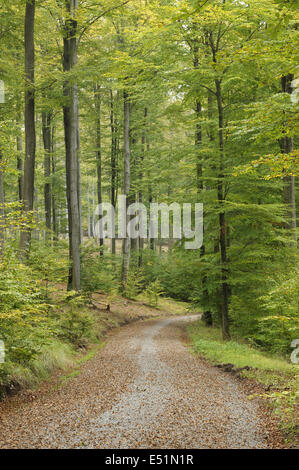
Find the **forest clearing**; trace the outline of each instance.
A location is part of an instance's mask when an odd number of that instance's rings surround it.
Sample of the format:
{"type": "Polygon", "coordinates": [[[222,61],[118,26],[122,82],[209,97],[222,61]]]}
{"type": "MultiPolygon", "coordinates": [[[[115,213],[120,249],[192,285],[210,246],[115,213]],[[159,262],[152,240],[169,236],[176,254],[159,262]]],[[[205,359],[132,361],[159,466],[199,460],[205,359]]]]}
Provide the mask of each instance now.
{"type": "Polygon", "coordinates": [[[0,448],[185,449],[277,449],[298,447],[299,278],[298,267],[298,111],[299,89],[298,50],[298,12],[296,0],[17,0],[0,2],[0,448]]]}

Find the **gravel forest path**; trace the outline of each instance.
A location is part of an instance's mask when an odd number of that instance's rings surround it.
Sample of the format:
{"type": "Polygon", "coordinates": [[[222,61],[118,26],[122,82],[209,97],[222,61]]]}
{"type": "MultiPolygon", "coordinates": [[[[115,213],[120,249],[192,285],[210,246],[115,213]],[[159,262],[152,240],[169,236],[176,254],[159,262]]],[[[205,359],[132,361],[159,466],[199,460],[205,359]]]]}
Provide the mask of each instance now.
{"type": "Polygon", "coordinates": [[[237,379],[193,356],[182,341],[182,326],[195,317],[185,316],[129,324],[109,336],[107,343],[94,357],[82,366],[80,374],[67,380],[62,387],[55,388],[24,402],[11,400],[11,406],[0,405],[0,448],[194,448],[267,448],[268,435],[256,403],[249,399],[237,379]]]}

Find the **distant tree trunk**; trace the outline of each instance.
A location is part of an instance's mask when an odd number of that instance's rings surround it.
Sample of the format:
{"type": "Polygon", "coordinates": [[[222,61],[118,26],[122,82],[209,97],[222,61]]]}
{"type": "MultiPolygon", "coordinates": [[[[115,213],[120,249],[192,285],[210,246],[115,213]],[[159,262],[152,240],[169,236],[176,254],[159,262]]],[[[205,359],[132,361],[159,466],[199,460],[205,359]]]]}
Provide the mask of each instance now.
{"type": "Polygon", "coordinates": [[[22,138],[20,126],[21,119],[20,115],[17,122],[18,126],[18,133],[16,141],[17,141],[17,160],[18,180],[18,195],[19,201],[23,201],[23,176],[24,178],[23,171],[23,165],[22,144],[22,138]]]}
{"type": "Polygon", "coordinates": [[[46,239],[49,239],[51,236],[51,212],[52,208],[51,189],[51,184],[49,180],[51,173],[51,152],[52,148],[51,141],[51,130],[52,112],[42,112],[42,127],[44,150],[44,175],[45,179],[44,188],[44,202],[45,208],[46,234],[46,239]]]}
{"type": "MultiPolygon", "coordinates": [[[[96,117],[96,156],[97,178],[97,196],[98,204],[102,204],[102,186],[101,182],[102,176],[102,167],[101,144],[101,104],[100,87],[96,83],[94,90],[95,105],[96,117]]],[[[100,254],[102,257],[104,253],[103,250],[104,241],[101,236],[99,240],[100,244],[100,254]]]]}
{"type": "MultiPolygon", "coordinates": [[[[152,191],[152,187],[150,183],[148,190],[149,196],[148,195],[148,199],[149,207],[153,201],[154,202],[152,191]]],[[[154,251],[155,251],[155,239],[150,236],[150,232],[148,240],[149,244],[149,248],[154,251]]]]}
{"type": "MultiPolygon", "coordinates": [[[[283,179],[284,186],[283,195],[283,201],[286,207],[286,220],[285,228],[292,231],[292,236],[296,242],[296,214],[295,191],[295,176],[284,176],[283,179]]],[[[286,135],[279,141],[281,152],[287,154],[293,151],[293,138],[286,135]]],[[[282,88],[282,92],[291,94],[293,90],[291,85],[293,78],[293,74],[289,74],[282,77],[281,82],[282,88]]]]}
{"type": "MultiPolygon", "coordinates": [[[[201,116],[202,108],[201,103],[198,98],[195,103],[196,125],[195,136],[196,158],[196,165],[197,185],[198,193],[203,189],[202,180],[202,164],[201,160],[200,149],[202,142],[202,132],[200,120],[201,116]]],[[[193,50],[193,63],[194,69],[198,70],[199,62],[199,47],[196,41],[193,50]]]]}
{"type": "MultiPolygon", "coordinates": [[[[132,186],[132,182],[134,183],[136,180],[136,160],[133,152],[136,144],[136,138],[133,136],[131,130],[130,133],[130,145],[131,159],[130,168],[131,166],[130,176],[131,188],[132,186]],[[133,158],[132,156],[133,153],[133,158]]],[[[137,202],[137,196],[135,188],[134,190],[130,192],[128,199],[128,206],[137,202]]],[[[136,252],[138,248],[138,239],[136,238],[130,238],[130,248],[132,252],[136,252]]],[[[127,223],[131,220],[133,216],[131,214],[128,218],[127,223]]],[[[131,109],[131,113],[132,115],[132,111],[131,109]]]]}
{"type": "Polygon", "coordinates": [[[40,235],[40,231],[38,225],[40,220],[39,213],[39,209],[38,202],[39,192],[38,187],[35,187],[34,190],[34,198],[35,216],[37,226],[33,231],[33,235],[36,240],[39,240],[40,235]]]}
{"type": "MultiPolygon", "coordinates": [[[[58,221],[57,214],[57,208],[55,192],[54,187],[54,178],[52,178],[51,192],[52,196],[52,222],[53,238],[56,242],[57,241],[59,237],[58,221]]],[[[52,176],[54,176],[56,171],[55,151],[55,128],[56,127],[52,126],[51,147],[51,168],[52,176]]]]}
{"type": "MultiPolygon", "coordinates": [[[[149,208],[153,200],[153,193],[151,181],[151,175],[149,170],[147,177],[148,176],[149,183],[148,186],[148,198],[149,208]]],[[[148,237],[149,248],[154,251],[155,249],[155,239],[150,237],[150,229],[149,232],[149,239],[148,237]]],[[[150,149],[150,145],[148,140],[147,142],[147,151],[148,153],[150,149]]]]}
{"type": "MultiPolygon", "coordinates": [[[[63,109],[64,115],[65,148],[66,150],[66,174],[67,192],[68,214],[69,240],[69,249],[71,264],[68,287],[76,290],[80,290],[81,283],[80,278],[81,271],[80,260],[80,252],[81,230],[80,218],[79,195],[79,165],[77,152],[78,148],[78,120],[77,89],[74,80],[67,79],[64,85],[65,104],[63,109]]],[[[77,0],[65,0],[65,5],[69,16],[65,21],[64,51],[63,60],[64,71],[68,72],[72,70],[76,64],[77,60],[77,22],[75,18],[77,7],[77,0]]]]}
{"type": "MultiPolygon", "coordinates": [[[[143,176],[143,168],[145,155],[146,145],[146,124],[148,113],[148,109],[146,106],[144,109],[144,119],[142,135],[141,140],[142,147],[142,151],[140,160],[139,177],[140,184],[142,184],[143,176]]],[[[139,245],[138,266],[141,267],[142,265],[143,259],[144,239],[141,237],[139,237],[139,245]]],[[[138,201],[141,205],[143,202],[143,193],[142,188],[139,188],[138,195],[138,201]]]]}
{"type": "MultiPolygon", "coordinates": [[[[77,195],[78,203],[79,219],[79,223],[80,245],[83,239],[82,216],[82,208],[81,185],[81,157],[80,134],[79,111],[78,88],[76,82],[74,85],[75,95],[74,97],[75,101],[76,123],[77,149],[77,195]]],[[[77,63],[77,55],[76,53],[75,63],[77,63]]]]}
{"type": "MultiPolygon", "coordinates": [[[[117,145],[117,129],[115,116],[114,109],[114,102],[113,91],[114,90],[110,89],[110,117],[111,139],[111,193],[110,198],[111,204],[115,210],[116,202],[116,183],[117,185],[116,178],[116,167],[117,145]]],[[[115,254],[115,238],[111,238],[111,250],[112,254],[115,254]]]]}
{"type": "MultiPolygon", "coordinates": [[[[126,209],[128,206],[128,199],[130,188],[130,103],[128,94],[125,90],[123,94],[124,106],[124,194],[126,197],[126,209]]],[[[130,239],[126,231],[125,237],[123,240],[123,254],[122,271],[121,282],[122,286],[122,290],[125,291],[127,283],[129,270],[130,260],[130,239]]],[[[127,214],[125,214],[125,218],[126,222],[125,226],[127,227],[127,214]]]]}
{"type": "MultiPolygon", "coordinates": [[[[35,10],[35,0],[26,1],[25,22],[25,34],[24,38],[25,50],[25,78],[26,82],[25,87],[25,150],[24,173],[24,187],[23,202],[24,200],[23,210],[25,214],[33,210],[34,190],[35,160],[36,143],[35,122],[35,101],[34,78],[35,53],[34,50],[34,32],[35,10]]],[[[29,228],[25,231],[21,231],[20,242],[20,248],[22,259],[26,256],[30,247],[31,235],[31,229],[29,228]]]]}
{"type": "Polygon", "coordinates": [[[219,165],[219,171],[217,185],[217,195],[220,208],[219,219],[219,238],[221,261],[222,292],[222,300],[221,304],[222,318],[222,331],[223,339],[230,339],[228,309],[229,285],[228,287],[227,273],[226,230],[227,230],[224,210],[223,205],[225,199],[223,187],[224,169],[224,135],[223,130],[224,124],[222,99],[221,80],[215,78],[216,93],[218,113],[218,125],[219,147],[220,160],[219,165]]]}

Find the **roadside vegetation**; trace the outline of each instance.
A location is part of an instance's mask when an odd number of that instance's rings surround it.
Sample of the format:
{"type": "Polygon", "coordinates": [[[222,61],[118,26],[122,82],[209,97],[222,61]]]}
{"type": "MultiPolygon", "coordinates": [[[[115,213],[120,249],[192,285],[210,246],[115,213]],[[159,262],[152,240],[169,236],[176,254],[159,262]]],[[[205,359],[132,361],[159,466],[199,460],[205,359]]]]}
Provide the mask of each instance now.
{"type": "Polygon", "coordinates": [[[251,345],[237,337],[227,342],[222,339],[220,328],[205,325],[201,319],[187,327],[193,353],[205,358],[214,365],[222,368],[227,372],[248,379],[251,383],[259,385],[252,395],[261,398],[268,407],[278,416],[281,427],[286,437],[287,441],[299,444],[299,394],[298,389],[299,365],[291,363],[289,358],[268,353],[251,345]]]}

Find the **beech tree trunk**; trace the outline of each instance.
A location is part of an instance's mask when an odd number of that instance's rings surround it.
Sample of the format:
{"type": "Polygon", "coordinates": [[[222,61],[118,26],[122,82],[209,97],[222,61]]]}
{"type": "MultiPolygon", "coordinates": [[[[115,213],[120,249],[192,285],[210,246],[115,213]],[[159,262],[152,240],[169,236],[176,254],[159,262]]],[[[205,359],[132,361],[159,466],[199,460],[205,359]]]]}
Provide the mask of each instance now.
{"type": "MultiPolygon", "coordinates": [[[[295,176],[288,175],[288,176],[283,177],[284,188],[283,191],[283,201],[286,207],[286,219],[285,229],[291,230],[292,236],[295,241],[297,240],[296,235],[296,214],[295,191],[295,176]]],[[[282,154],[283,153],[287,154],[293,152],[293,141],[292,137],[284,136],[279,142],[282,154]]],[[[289,74],[282,77],[281,82],[282,88],[282,92],[291,94],[293,90],[291,85],[293,78],[293,74],[289,74]]]]}
{"type": "MultiPolygon", "coordinates": [[[[81,273],[80,258],[81,227],[80,220],[79,187],[79,165],[77,152],[78,148],[78,115],[77,88],[73,80],[67,78],[64,84],[64,89],[65,103],[63,108],[66,158],[66,177],[69,233],[69,252],[71,264],[68,287],[79,291],[81,286],[80,277],[81,273]]],[[[64,50],[63,61],[64,71],[67,72],[71,71],[77,63],[77,22],[75,17],[77,8],[77,0],[65,0],[66,9],[69,15],[65,22],[64,50]]]]}
{"type": "Polygon", "coordinates": [[[19,201],[23,201],[23,177],[24,179],[23,168],[22,141],[21,129],[20,128],[21,117],[20,115],[17,122],[18,126],[18,134],[16,139],[17,145],[17,160],[18,180],[18,195],[19,201]]]}
{"type": "MultiPolygon", "coordinates": [[[[145,155],[146,145],[146,125],[147,121],[148,109],[146,106],[144,109],[144,119],[142,137],[141,136],[142,151],[140,160],[139,177],[140,184],[142,185],[143,175],[143,168],[145,155]]],[[[142,265],[143,259],[144,239],[141,237],[139,237],[139,243],[138,266],[141,267],[142,265]]],[[[143,192],[141,187],[138,192],[138,201],[139,203],[143,203],[143,192]]]]}
{"type": "Polygon", "coordinates": [[[220,162],[219,163],[219,171],[217,185],[217,194],[220,207],[219,220],[219,238],[221,261],[222,294],[221,304],[222,322],[222,331],[223,339],[230,339],[229,325],[228,308],[229,288],[227,280],[227,261],[226,230],[227,230],[224,210],[223,205],[225,199],[223,185],[224,171],[224,140],[223,129],[224,125],[223,110],[222,97],[221,82],[219,79],[215,79],[218,114],[218,125],[219,147],[220,162]]]}
{"type": "MultiPolygon", "coordinates": [[[[115,210],[116,202],[116,172],[116,168],[117,146],[117,124],[115,116],[114,107],[114,102],[113,91],[114,90],[110,89],[110,118],[111,140],[111,186],[110,193],[111,191],[110,198],[111,204],[115,210]]],[[[112,254],[115,254],[115,238],[111,238],[111,250],[112,254]]]]}
{"type": "MultiPolygon", "coordinates": [[[[34,191],[35,162],[36,144],[35,121],[35,101],[34,78],[35,55],[34,46],[34,33],[35,11],[35,0],[26,1],[25,20],[25,34],[24,38],[25,50],[25,132],[25,154],[24,169],[23,210],[25,214],[33,211],[34,191]]],[[[31,238],[31,228],[21,231],[20,244],[21,257],[24,258],[29,251],[31,238]]]]}
{"type": "MultiPolygon", "coordinates": [[[[98,204],[102,204],[102,186],[101,182],[102,176],[102,168],[101,145],[101,102],[100,89],[97,83],[94,90],[95,105],[96,117],[96,157],[97,179],[97,198],[98,204]]],[[[100,253],[101,257],[104,253],[103,250],[104,241],[101,236],[99,240],[100,246],[100,253]]]]}
{"type": "MultiPolygon", "coordinates": [[[[124,91],[123,95],[124,105],[124,194],[126,197],[126,210],[128,206],[128,199],[130,188],[130,103],[127,91],[124,91]]],[[[125,238],[123,240],[123,252],[122,271],[121,282],[122,286],[122,290],[125,291],[127,283],[129,270],[130,260],[130,245],[131,247],[130,239],[128,235],[126,230],[125,238]]],[[[125,219],[126,223],[125,225],[127,228],[127,214],[125,214],[125,219]]]]}
{"type": "Polygon", "coordinates": [[[45,209],[46,235],[46,239],[49,239],[51,236],[51,212],[52,208],[51,189],[51,184],[49,180],[51,173],[51,152],[52,148],[51,141],[51,130],[52,112],[42,112],[42,127],[44,150],[44,175],[45,179],[44,188],[44,203],[45,209]]]}
{"type": "MultiPolygon", "coordinates": [[[[52,193],[52,222],[53,238],[56,242],[57,241],[59,237],[59,233],[57,213],[57,206],[55,192],[53,187],[54,185],[54,178],[52,178],[51,195],[52,193]]],[[[52,128],[51,145],[51,168],[52,176],[54,176],[56,171],[56,166],[55,153],[54,155],[55,149],[55,127],[53,124],[52,128]]]]}

